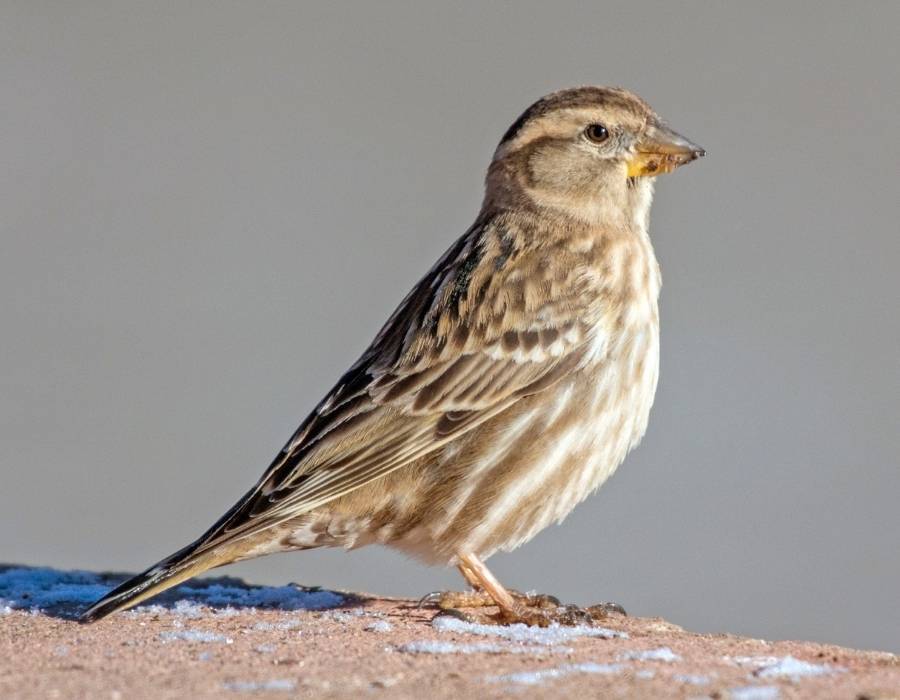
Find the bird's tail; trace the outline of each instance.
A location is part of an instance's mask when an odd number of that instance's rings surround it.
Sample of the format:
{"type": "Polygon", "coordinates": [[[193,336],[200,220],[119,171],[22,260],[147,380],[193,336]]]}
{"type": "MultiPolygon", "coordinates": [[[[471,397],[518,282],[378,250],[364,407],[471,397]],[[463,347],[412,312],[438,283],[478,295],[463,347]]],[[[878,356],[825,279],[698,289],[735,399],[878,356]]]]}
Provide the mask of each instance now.
{"type": "Polygon", "coordinates": [[[233,560],[213,550],[199,551],[202,540],[191,544],[159,562],[142,573],[124,582],[95,603],[79,617],[81,622],[94,622],[112,613],[129,608],[161,592],[205,571],[233,560]]]}

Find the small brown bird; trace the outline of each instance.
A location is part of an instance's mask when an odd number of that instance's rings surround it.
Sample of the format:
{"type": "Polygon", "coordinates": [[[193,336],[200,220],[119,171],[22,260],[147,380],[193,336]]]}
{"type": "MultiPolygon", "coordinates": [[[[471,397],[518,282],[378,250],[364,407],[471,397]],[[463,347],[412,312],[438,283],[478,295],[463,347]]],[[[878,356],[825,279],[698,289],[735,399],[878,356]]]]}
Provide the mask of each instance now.
{"type": "Polygon", "coordinates": [[[580,618],[548,597],[528,596],[505,590],[482,562],[498,550],[512,550],[566,515],[611,475],[645,432],[658,378],[658,299],[660,274],[647,229],[655,177],[703,155],[705,151],[669,129],[643,100],[622,88],[585,87],[560,91],[536,101],[511,126],[496,149],[487,174],[484,204],[473,226],[457,240],[399,305],[367,350],[300,426],[254,487],[199,539],[113,590],[82,615],[89,622],[135,604],[211,568],[276,552],[334,546],[353,548],[380,542],[432,563],[457,566],[474,591],[468,594],[438,596],[439,606],[496,605],[495,621],[543,624],[580,618]]]}

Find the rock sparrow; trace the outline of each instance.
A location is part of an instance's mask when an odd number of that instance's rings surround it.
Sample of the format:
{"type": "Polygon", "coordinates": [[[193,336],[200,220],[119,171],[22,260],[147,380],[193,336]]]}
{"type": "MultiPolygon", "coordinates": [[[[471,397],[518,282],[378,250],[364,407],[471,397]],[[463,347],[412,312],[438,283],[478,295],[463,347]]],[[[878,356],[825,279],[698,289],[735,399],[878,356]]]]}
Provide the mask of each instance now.
{"type": "Polygon", "coordinates": [[[440,606],[495,604],[497,621],[540,624],[601,614],[602,609],[575,614],[549,597],[525,596],[506,590],[482,563],[494,552],[518,547],[553,522],[558,522],[609,477],[644,434],[657,383],[659,270],[647,231],[655,177],[703,155],[704,151],[669,129],[643,100],[622,88],[582,87],[553,93],[530,106],[504,134],[488,169],[483,207],[471,228],[456,241],[403,300],[371,344],[295,432],[254,487],[199,539],[115,589],[83,613],[88,622],[125,608],[211,568],[275,552],[337,546],[350,549],[375,542],[394,547],[430,563],[457,566],[474,589],[471,594],[437,596],[440,606]]]}

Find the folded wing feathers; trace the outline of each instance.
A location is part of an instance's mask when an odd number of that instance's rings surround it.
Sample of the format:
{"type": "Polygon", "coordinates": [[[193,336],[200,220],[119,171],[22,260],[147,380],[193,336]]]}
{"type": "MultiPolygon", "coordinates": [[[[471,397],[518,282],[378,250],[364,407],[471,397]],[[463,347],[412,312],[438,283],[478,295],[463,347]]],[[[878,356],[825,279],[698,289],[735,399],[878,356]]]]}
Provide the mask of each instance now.
{"type": "Polygon", "coordinates": [[[487,277],[476,270],[487,248],[483,237],[500,235],[488,225],[474,228],[459,240],[406,298],[376,338],[374,343],[300,428],[257,485],[204,536],[203,550],[253,533],[304,513],[424,456],[509,407],[522,396],[542,390],[577,367],[585,353],[585,334],[580,327],[583,290],[571,288],[569,298],[557,299],[551,314],[520,313],[527,305],[528,285],[507,286],[491,264],[487,277]]]}

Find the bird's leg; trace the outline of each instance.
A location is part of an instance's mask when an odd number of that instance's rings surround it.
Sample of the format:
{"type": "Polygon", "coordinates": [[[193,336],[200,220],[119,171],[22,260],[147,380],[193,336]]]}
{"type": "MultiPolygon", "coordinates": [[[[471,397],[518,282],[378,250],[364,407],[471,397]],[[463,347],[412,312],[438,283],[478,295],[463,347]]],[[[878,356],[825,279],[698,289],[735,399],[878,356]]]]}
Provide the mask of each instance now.
{"type": "Polygon", "coordinates": [[[461,562],[456,567],[472,589],[468,591],[448,591],[432,594],[434,603],[443,610],[447,610],[459,608],[468,608],[489,607],[495,605],[493,598],[484,590],[479,580],[471,570],[461,562]]]}
{"type": "Polygon", "coordinates": [[[450,610],[458,608],[468,608],[489,607],[495,605],[494,600],[483,590],[479,581],[470,570],[464,564],[460,563],[456,566],[471,588],[469,591],[438,591],[427,594],[419,602],[419,606],[426,604],[433,604],[443,610],[450,610]]]}
{"type": "Polygon", "coordinates": [[[456,566],[469,585],[475,590],[481,590],[481,585],[479,580],[468,566],[461,562],[456,566]]]}
{"type": "Polygon", "coordinates": [[[559,605],[559,601],[549,596],[539,596],[529,595],[506,589],[474,554],[460,555],[458,568],[473,590],[464,593],[452,592],[444,592],[425,597],[438,605],[444,612],[469,621],[482,622],[491,624],[521,622],[545,626],[553,621],[548,617],[540,613],[542,609],[556,609],[559,605]],[[499,613],[494,616],[466,614],[458,608],[477,608],[494,606],[499,607],[499,613]]]}
{"type": "Polygon", "coordinates": [[[523,607],[513,596],[494,576],[478,557],[473,554],[459,556],[461,564],[474,579],[481,590],[488,595],[495,605],[500,608],[501,613],[511,613],[523,607]]]}
{"type": "MultiPolygon", "coordinates": [[[[472,589],[468,591],[440,591],[431,593],[421,598],[418,605],[433,604],[445,611],[452,611],[459,615],[457,608],[471,608],[492,607],[497,605],[496,599],[486,590],[482,581],[469,564],[460,561],[456,566],[463,577],[472,589]]],[[[561,604],[555,597],[541,594],[528,594],[510,589],[506,589],[488,572],[488,576],[518,604],[525,607],[544,608],[556,608],[561,604]]],[[[478,560],[479,565],[485,568],[483,563],[478,560]]]]}
{"type": "Polygon", "coordinates": [[[499,608],[499,614],[490,621],[508,624],[516,622],[523,622],[530,625],[548,626],[552,621],[543,611],[544,607],[553,608],[559,605],[559,601],[548,597],[532,596],[511,592],[502,585],[479,558],[473,554],[460,555],[460,567],[466,577],[499,608]]]}
{"type": "Polygon", "coordinates": [[[444,610],[452,610],[458,608],[469,608],[490,607],[496,605],[494,599],[484,591],[479,580],[466,565],[461,562],[456,567],[472,589],[468,591],[436,591],[425,596],[419,601],[419,605],[432,604],[444,610]]]}
{"type": "Polygon", "coordinates": [[[569,605],[562,606],[557,598],[545,595],[528,595],[506,589],[479,558],[472,554],[460,555],[459,570],[474,590],[466,593],[444,592],[432,600],[445,612],[469,621],[493,624],[506,624],[521,623],[543,627],[555,623],[567,625],[589,624],[595,620],[605,618],[611,613],[626,614],[620,605],[612,603],[606,603],[585,608],[569,605]],[[457,608],[476,608],[498,606],[499,612],[495,615],[471,614],[462,612],[457,608]]]}

